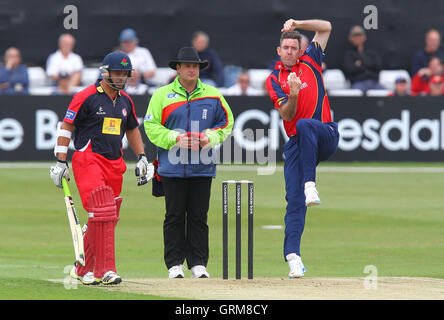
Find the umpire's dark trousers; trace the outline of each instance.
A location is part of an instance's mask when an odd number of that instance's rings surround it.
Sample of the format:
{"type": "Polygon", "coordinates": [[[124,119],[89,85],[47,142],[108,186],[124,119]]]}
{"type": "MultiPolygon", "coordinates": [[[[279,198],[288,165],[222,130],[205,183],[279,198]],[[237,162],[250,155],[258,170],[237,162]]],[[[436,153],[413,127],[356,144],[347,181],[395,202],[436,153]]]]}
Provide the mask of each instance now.
{"type": "Polygon", "coordinates": [[[165,263],[168,269],[173,266],[183,264],[186,258],[188,270],[197,265],[206,266],[208,261],[209,253],[208,237],[209,233],[207,222],[207,217],[209,206],[212,177],[173,178],[165,177],[161,177],[165,196],[166,212],[163,228],[164,236],[164,257],[165,263]]]}

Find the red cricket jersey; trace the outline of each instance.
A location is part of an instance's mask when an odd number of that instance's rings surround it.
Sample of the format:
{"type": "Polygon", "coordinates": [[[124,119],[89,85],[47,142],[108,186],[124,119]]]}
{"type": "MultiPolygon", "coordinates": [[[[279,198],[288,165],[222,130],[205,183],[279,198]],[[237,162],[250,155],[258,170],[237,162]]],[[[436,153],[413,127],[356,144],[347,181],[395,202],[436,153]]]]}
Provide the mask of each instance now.
{"type": "Polygon", "coordinates": [[[122,139],[127,129],[137,128],[139,124],[135,111],[134,104],[130,96],[121,90],[118,92],[114,102],[110,99],[101,86],[99,80],[93,85],[91,85],[74,95],[66,113],[63,121],[75,125],[74,138],[74,145],[76,150],[81,151],[86,150],[90,145],[92,152],[97,153],[108,159],[114,160],[122,157],[122,139]]]}
{"type": "Polygon", "coordinates": [[[302,83],[297,102],[297,108],[295,116],[289,121],[284,121],[284,125],[286,132],[289,137],[297,134],[296,129],[296,124],[299,119],[316,119],[322,122],[332,122],[329,102],[322,78],[322,62],[324,54],[319,43],[313,41],[308,47],[305,52],[291,69],[286,69],[281,62],[277,62],[275,68],[266,81],[266,87],[272,101],[277,109],[288,101],[289,88],[288,81],[288,77],[291,72],[295,72],[298,76],[301,69],[302,71],[300,78],[302,83]]]}

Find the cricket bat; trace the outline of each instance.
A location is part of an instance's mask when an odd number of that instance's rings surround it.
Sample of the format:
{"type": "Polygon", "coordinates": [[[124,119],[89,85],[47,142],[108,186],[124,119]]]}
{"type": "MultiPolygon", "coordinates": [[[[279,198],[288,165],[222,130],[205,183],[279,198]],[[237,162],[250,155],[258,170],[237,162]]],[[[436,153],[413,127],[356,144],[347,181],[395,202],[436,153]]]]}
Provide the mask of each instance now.
{"type": "Polygon", "coordinates": [[[62,184],[64,193],[64,197],[67,210],[68,218],[70,226],[73,242],[75,254],[75,258],[76,262],[85,267],[85,256],[84,251],[83,236],[79,220],[75,209],[74,204],[71,193],[69,189],[68,184],[65,178],[62,178],[62,184]]]}

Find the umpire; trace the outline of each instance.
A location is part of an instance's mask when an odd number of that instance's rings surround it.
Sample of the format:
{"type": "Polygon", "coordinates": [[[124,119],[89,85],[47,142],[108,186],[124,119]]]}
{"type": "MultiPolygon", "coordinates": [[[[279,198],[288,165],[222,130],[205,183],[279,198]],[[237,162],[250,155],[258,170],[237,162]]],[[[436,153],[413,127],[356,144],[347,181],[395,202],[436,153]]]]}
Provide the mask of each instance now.
{"type": "Polygon", "coordinates": [[[195,49],[191,47],[182,47],[175,60],[170,61],[169,66],[178,72],[174,82],[158,89],[151,98],[144,121],[145,131],[150,141],[158,147],[157,157],[158,163],[157,174],[162,186],[165,197],[166,213],[163,226],[164,238],[164,260],[169,272],[169,278],[184,278],[183,265],[186,258],[188,268],[192,273],[192,278],[209,278],[206,268],[209,255],[207,218],[209,206],[212,179],[216,174],[216,166],[211,155],[211,148],[223,142],[231,133],[234,121],[231,110],[224,98],[216,88],[202,83],[199,77],[199,71],[208,66],[208,62],[200,59],[195,49]],[[206,154],[205,160],[201,155],[206,154]]]}

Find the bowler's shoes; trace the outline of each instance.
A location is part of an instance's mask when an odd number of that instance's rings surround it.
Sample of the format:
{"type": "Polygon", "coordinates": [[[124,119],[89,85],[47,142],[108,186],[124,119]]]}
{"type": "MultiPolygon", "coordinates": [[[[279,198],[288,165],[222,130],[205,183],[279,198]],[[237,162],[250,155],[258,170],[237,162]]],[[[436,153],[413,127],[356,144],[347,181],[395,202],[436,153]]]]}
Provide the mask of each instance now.
{"type": "Polygon", "coordinates": [[[172,267],[168,270],[169,274],[169,277],[170,279],[175,278],[184,278],[183,266],[181,265],[177,265],[172,267]]]}
{"type": "Polygon", "coordinates": [[[206,267],[202,265],[196,265],[191,268],[192,276],[192,278],[209,278],[210,276],[206,269],[206,267]]]}
{"type": "Polygon", "coordinates": [[[101,283],[104,285],[116,285],[122,282],[122,280],[121,278],[116,272],[112,271],[107,271],[103,276],[101,280],[101,283]]]}
{"type": "Polygon", "coordinates": [[[301,258],[297,254],[293,253],[291,253],[286,256],[289,266],[290,269],[289,276],[290,279],[295,278],[299,278],[303,277],[306,270],[306,269],[303,264],[301,258]]]}
{"type": "Polygon", "coordinates": [[[304,193],[306,198],[305,202],[307,207],[319,205],[321,204],[321,200],[320,199],[314,182],[307,182],[305,185],[304,193]]]}

